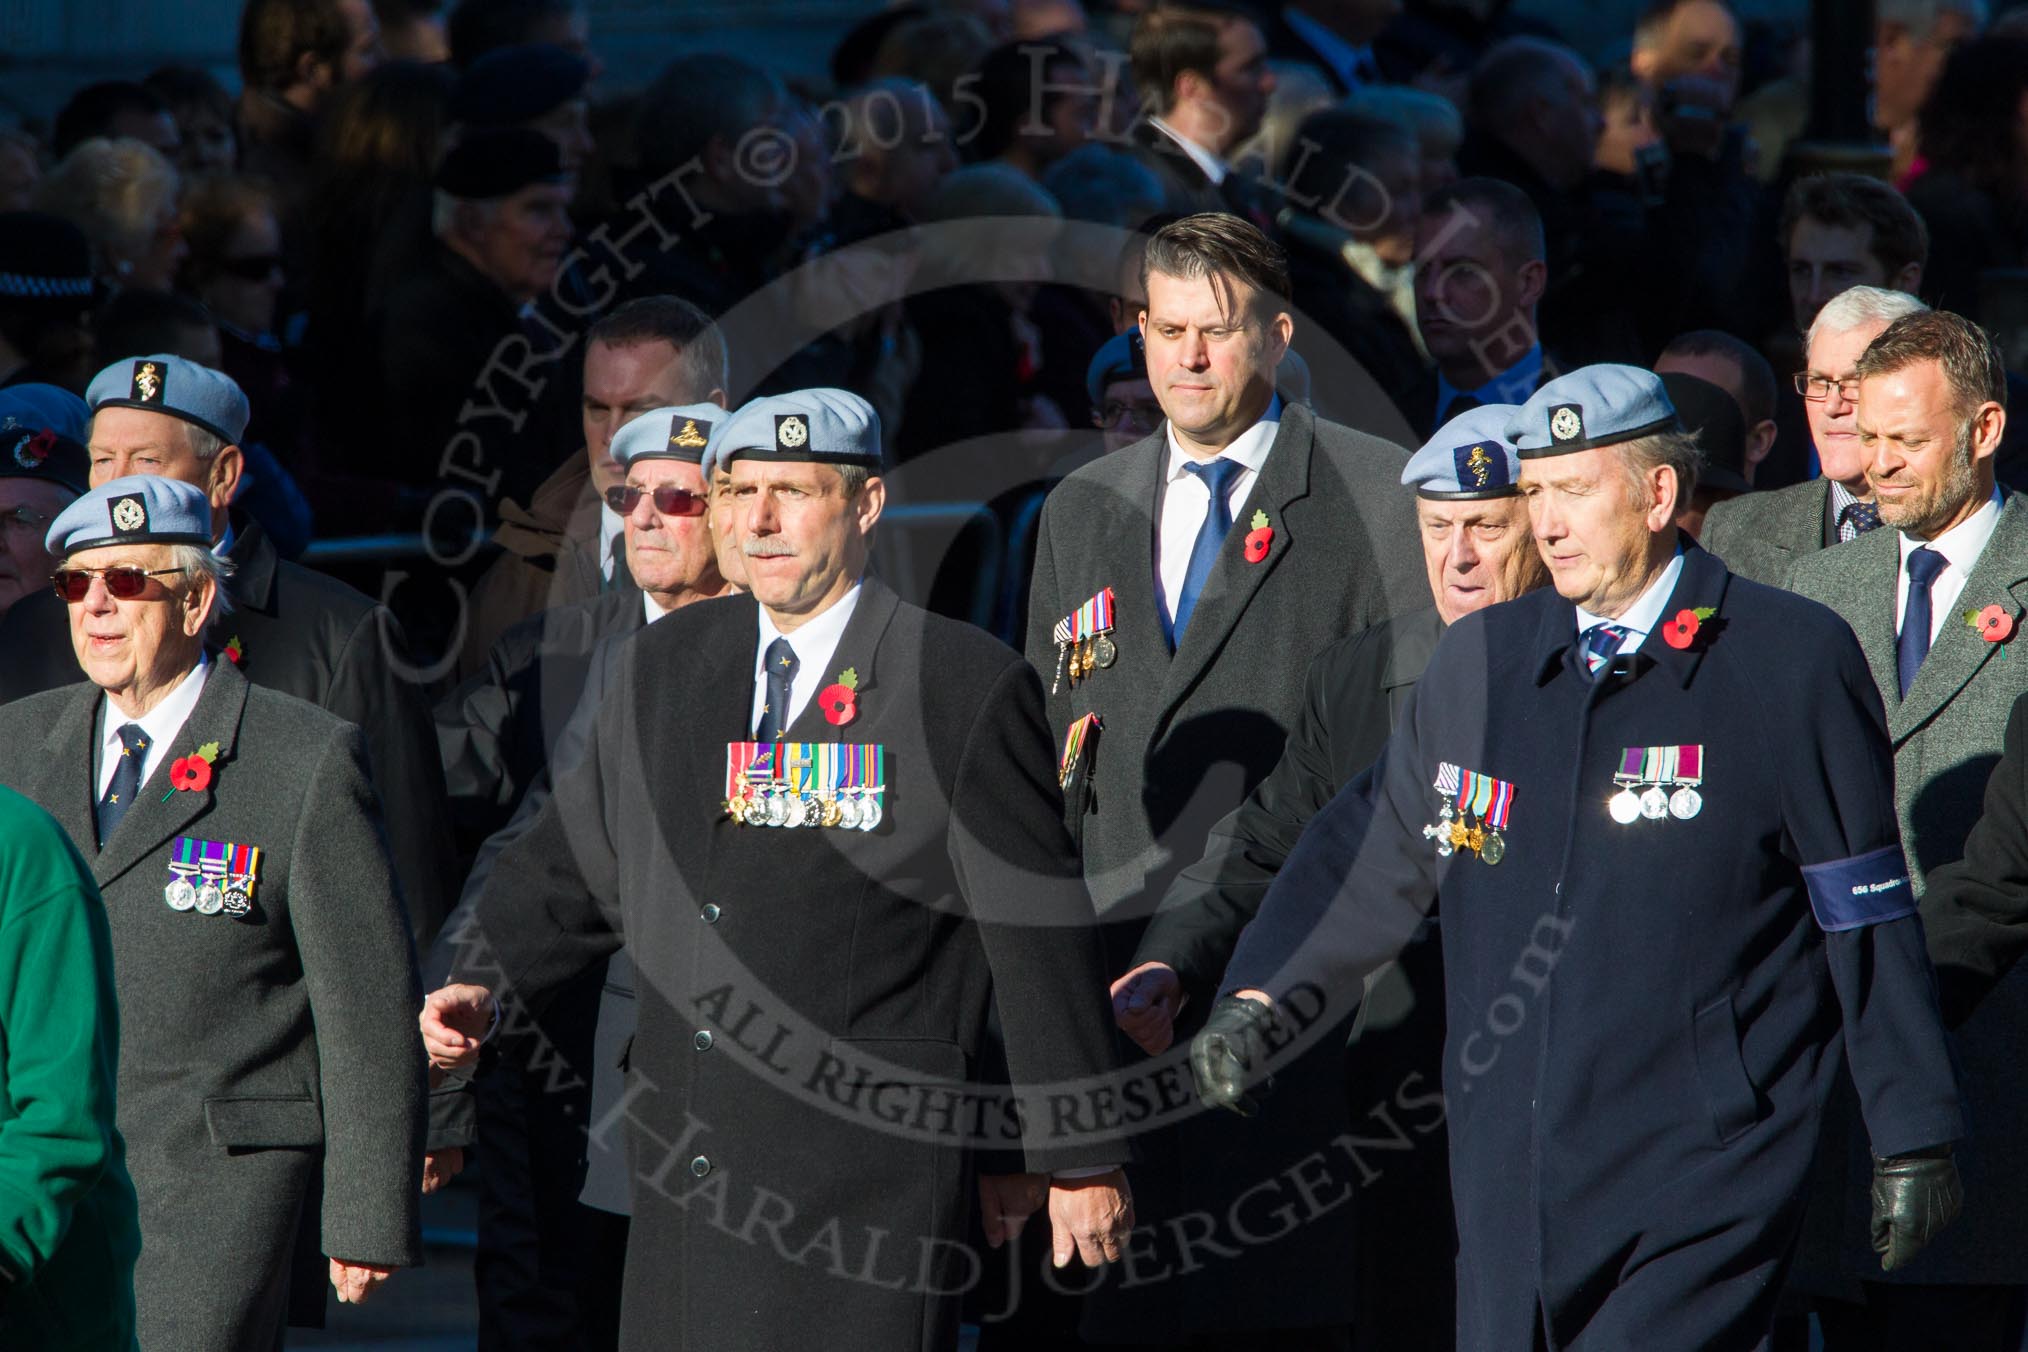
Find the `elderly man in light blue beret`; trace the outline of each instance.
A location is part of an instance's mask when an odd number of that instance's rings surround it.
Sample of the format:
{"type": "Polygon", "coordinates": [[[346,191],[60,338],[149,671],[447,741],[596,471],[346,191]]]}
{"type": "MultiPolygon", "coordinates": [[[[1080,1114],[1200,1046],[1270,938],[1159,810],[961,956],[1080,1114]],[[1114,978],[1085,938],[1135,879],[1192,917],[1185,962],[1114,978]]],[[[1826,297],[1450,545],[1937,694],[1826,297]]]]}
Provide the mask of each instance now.
{"type": "Polygon", "coordinates": [[[410,1012],[420,989],[359,730],[302,701],[249,683],[234,664],[208,655],[204,635],[223,607],[227,562],[212,551],[212,507],[200,488],[159,474],[110,480],[70,504],[50,526],[46,547],[64,560],[53,578],[87,682],[0,706],[0,738],[23,751],[0,768],[0,779],[55,816],[89,864],[106,903],[123,1027],[117,1113],[139,1202],[143,1246],[134,1281],[141,1346],[195,1352],[276,1346],[283,1323],[301,1213],[321,1189],[321,1248],[341,1299],[362,1299],[395,1268],[420,1261],[417,1207],[424,1115],[422,1059],[410,1012]]]}

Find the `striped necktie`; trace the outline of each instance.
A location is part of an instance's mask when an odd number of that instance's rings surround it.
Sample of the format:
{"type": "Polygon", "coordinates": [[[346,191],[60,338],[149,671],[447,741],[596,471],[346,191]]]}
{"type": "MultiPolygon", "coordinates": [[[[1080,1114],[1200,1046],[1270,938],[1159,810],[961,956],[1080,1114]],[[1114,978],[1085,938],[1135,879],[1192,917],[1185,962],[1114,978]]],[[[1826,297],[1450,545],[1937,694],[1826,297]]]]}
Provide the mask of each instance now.
{"type": "Polygon", "coordinates": [[[1595,679],[1617,651],[1629,632],[1625,628],[1609,622],[1601,622],[1584,631],[1583,654],[1588,674],[1595,679]]]}

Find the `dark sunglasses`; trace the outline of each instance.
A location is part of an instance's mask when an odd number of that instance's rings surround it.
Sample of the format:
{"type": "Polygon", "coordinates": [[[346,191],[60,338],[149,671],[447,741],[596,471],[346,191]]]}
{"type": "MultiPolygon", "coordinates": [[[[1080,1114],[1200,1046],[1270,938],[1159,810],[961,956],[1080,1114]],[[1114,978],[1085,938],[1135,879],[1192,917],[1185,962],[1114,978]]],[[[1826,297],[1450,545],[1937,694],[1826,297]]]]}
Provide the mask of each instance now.
{"type": "MultiPolygon", "coordinates": [[[[651,491],[654,509],[661,515],[680,517],[702,516],[708,509],[706,497],[671,486],[658,486],[651,491]]],[[[652,490],[629,485],[609,488],[605,496],[606,503],[614,511],[623,516],[631,515],[641,498],[652,490]]]]}
{"type": "Polygon", "coordinates": [[[66,603],[76,603],[84,600],[89,591],[91,581],[96,577],[104,581],[107,592],[115,599],[132,599],[141,595],[149,577],[186,572],[184,568],[145,570],[131,566],[115,566],[103,569],[60,569],[52,574],[51,580],[58,596],[66,603]]]}
{"type": "Polygon", "coordinates": [[[217,266],[221,272],[243,280],[252,281],[264,281],[283,268],[283,258],[278,254],[257,255],[225,258],[218,261],[217,266]]]}

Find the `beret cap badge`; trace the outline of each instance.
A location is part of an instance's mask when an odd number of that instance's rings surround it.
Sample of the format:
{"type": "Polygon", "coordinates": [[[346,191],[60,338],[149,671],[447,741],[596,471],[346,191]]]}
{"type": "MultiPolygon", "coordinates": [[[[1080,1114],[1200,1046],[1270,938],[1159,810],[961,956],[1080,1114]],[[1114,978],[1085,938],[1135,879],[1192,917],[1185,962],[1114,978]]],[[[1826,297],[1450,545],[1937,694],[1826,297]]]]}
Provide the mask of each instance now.
{"type": "Polygon", "coordinates": [[[776,422],[776,438],[779,449],[796,450],[801,448],[807,443],[809,435],[808,426],[803,416],[797,414],[777,415],[776,422]]]}
{"type": "Polygon", "coordinates": [[[707,421],[700,426],[697,420],[689,418],[672,418],[672,426],[669,443],[672,447],[686,449],[701,449],[707,446],[711,423],[707,421]]]}
{"type": "Polygon", "coordinates": [[[1567,442],[1580,439],[1584,434],[1584,428],[1581,408],[1576,405],[1560,405],[1551,410],[1550,423],[1550,434],[1556,442],[1567,442]]]}
{"type": "Polygon", "coordinates": [[[144,501],[139,496],[126,496],[114,500],[109,504],[111,524],[118,533],[127,534],[144,530],[147,524],[147,513],[144,501]]]}
{"type": "Polygon", "coordinates": [[[154,361],[140,360],[135,362],[133,370],[131,398],[141,403],[152,403],[160,400],[164,386],[162,368],[154,361]]]}

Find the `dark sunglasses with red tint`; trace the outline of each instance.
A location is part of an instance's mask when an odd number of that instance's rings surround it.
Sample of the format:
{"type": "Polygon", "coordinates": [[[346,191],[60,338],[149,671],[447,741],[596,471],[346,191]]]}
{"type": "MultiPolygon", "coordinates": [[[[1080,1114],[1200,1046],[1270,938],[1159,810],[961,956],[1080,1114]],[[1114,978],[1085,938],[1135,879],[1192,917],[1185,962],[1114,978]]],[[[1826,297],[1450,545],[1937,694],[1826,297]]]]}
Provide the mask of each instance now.
{"type": "MultiPolygon", "coordinates": [[[[651,491],[654,509],[661,515],[680,517],[702,516],[708,508],[706,497],[670,486],[658,486],[651,491]]],[[[631,515],[641,498],[652,490],[629,485],[609,488],[606,492],[606,503],[614,511],[623,516],[631,515]]]]}
{"type": "Polygon", "coordinates": [[[57,594],[66,604],[84,601],[94,577],[102,579],[109,594],[116,599],[133,599],[143,593],[147,578],[189,571],[183,568],[147,570],[132,566],[116,566],[103,569],[62,569],[52,573],[51,580],[57,594]]]}

